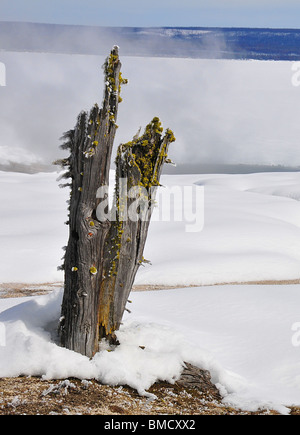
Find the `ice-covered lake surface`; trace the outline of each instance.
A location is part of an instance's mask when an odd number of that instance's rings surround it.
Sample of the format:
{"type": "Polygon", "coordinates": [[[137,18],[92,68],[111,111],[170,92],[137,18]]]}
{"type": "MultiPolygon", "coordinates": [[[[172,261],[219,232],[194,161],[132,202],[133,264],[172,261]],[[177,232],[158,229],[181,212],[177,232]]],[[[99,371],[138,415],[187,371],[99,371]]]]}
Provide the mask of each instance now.
{"type": "MultiPolygon", "coordinates": [[[[129,384],[143,394],[156,379],[171,380],[179,376],[184,360],[210,370],[226,401],[249,410],[267,406],[286,412],[284,405],[300,404],[299,381],[300,366],[299,359],[300,285],[211,285],[216,284],[300,279],[300,173],[282,173],[238,174],[206,174],[163,176],[162,184],[170,189],[175,186],[178,192],[184,192],[184,187],[198,186],[195,192],[202,195],[203,229],[198,232],[186,232],[186,225],[192,222],[178,221],[161,222],[153,217],[144,256],[153,263],[140,269],[136,283],[197,287],[162,291],[133,293],[132,315],[126,314],[119,336],[121,346],[114,352],[101,351],[91,360],[58,347],[53,334],[60,316],[61,290],[47,296],[0,300],[0,376],[42,375],[47,378],[92,377],[111,384],[129,384]],[[138,346],[146,346],[145,352],[138,346]]],[[[63,254],[61,247],[67,243],[66,210],[67,190],[58,188],[55,173],[29,175],[0,172],[0,198],[2,206],[0,212],[0,281],[33,283],[62,281],[63,275],[56,269],[63,254]]],[[[174,212],[183,205],[187,208],[191,204],[187,201],[170,203],[170,216],[179,216],[174,212]]]]}
{"type": "Polygon", "coordinates": [[[1,49],[15,51],[29,51],[79,54],[83,55],[104,53],[116,42],[123,47],[126,54],[133,56],[157,56],[230,59],[293,60],[299,60],[299,42],[300,34],[299,29],[245,28],[178,27],[107,27],[48,24],[19,22],[0,22],[1,49]],[[29,33],[32,38],[27,38],[29,33]]]}

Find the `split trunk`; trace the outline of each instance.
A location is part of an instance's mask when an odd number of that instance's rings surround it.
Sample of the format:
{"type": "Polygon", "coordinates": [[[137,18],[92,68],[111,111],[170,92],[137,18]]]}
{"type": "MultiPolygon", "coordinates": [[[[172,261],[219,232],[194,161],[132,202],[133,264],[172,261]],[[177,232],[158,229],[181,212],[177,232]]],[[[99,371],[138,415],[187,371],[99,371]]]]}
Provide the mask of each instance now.
{"type": "Polygon", "coordinates": [[[163,136],[159,118],[154,118],[149,124],[142,135],[137,134],[132,141],[119,146],[116,161],[116,175],[114,199],[110,207],[108,199],[108,190],[112,150],[117,126],[118,105],[122,101],[120,95],[121,85],[128,82],[122,78],[118,47],[114,47],[104,66],[105,78],[104,99],[101,110],[96,104],[89,113],[85,112],[80,113],[75,128],[63,135],[65,142],[62,147],[70,150],[70,157],[60,162],[68,169],[64,176],[71,179],[71,183],[66,183],[71,187],[69,212],[69,239],[64,261],[65,285],[59,331],[62,346],[90,357],[98,351],[99,343],[104,338],[116,343],[115,332],[119,329],[137,271],[144,260],[143,253],[148,231],[155,195],[163,165],[166,161],[169,144],[175,140],[171,130],[167,130],[163,136]]]}

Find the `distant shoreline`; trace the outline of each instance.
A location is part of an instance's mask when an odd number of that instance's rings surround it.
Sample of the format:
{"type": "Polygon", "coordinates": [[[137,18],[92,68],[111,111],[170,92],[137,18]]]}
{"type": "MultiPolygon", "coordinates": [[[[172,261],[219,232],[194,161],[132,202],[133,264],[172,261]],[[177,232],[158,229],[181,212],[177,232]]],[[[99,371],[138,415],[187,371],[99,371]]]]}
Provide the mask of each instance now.
{"type": "Polygon", "coordinates": [[[122,46],[122,56],[157,57],[207,59],[271,60],[278,61],[300,61],[300,29],[267,28],[193,27],[103,27],[97,26],[53,24],[0,21],[0,51],[71,54],[94,55],[106,54],[111,47],[116,44],[122,46]]]}

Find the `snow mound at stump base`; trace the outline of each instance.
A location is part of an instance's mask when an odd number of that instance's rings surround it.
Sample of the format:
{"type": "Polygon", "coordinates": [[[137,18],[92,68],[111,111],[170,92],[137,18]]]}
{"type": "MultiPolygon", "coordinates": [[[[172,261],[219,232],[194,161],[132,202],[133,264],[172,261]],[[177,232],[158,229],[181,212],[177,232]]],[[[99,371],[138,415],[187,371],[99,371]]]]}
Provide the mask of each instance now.
{"type": "Polygon", "coordinates": [[[288,410],[283,406],[272,403],[263,403],[257,400],[244,399],[238,395],[246,388],[246,381],[240,376],[223,369],[213,357],[210,352],[196,347],[186,342],[186,337],[167,325],[139,321],[131,322],[125,319],[124,324],[118,334],[119,345],[112,352],[105,344],[101,345],[98,353],[91,359],[79,354],[61,347],[57,343],[56,331],[59,319],[63,290],[57,290],[48,295],[18,299],[2,300],[0,310],[5,310],[0,313],[1,338],[0,349],[0,377],[35,376],[40,376],[44,379],[65,379],[69,378],[88,379],[95,379],[110,386],[127,385],[137,390],[139,394],[153,397],[147,391],[155,382],[164,381],[171,383],[179,380],[185,366],[185,362],[209,371],[213,382],[221,392],[225,402],[250,411],[265,408],[274,409],[284,413],[288,410]]]}

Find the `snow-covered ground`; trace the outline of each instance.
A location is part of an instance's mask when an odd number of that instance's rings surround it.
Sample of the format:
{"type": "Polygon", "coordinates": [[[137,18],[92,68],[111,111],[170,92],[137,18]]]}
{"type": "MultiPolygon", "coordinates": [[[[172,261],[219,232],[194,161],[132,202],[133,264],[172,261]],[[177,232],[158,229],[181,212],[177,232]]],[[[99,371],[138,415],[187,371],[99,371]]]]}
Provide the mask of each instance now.
{"type": "Polygon", "coordinates": [[[60,314],[62,291],[55,291],[51,295],[19,299],[0,299],[0,377],[24,375],[38,375],[47,379],[75,377],[82,379],[94,378],[112,385],[130,385],[142,394],[158,379],[172,381],[180,375],[184,360],[210,371],[214,380],[224,397],[224,402],[248,410],[256,410],[260,407],[274,409],[287,414],[286,406],[294,404],[300,405],[300,374],[299,343],[299,329],[292,331],[292,326],[299,320],[300,286],[288,286],[218,286],[136,293],[132,294],[131,314],[126,314],[124,324],[118,334],[121,345],[113,352],[109,352],[104,348],[91,360],[83,356],[59,347],[55,343],[55,332],[60,314]]]}
{"type": "Polygon", "coordinates": [[[195,285],[203,285],[219,283],[246,282],[273,280],[288,280],[300,278],[300,197],[300,173],[265,173],[245,175],[204,175],[164,176],[161,183],[170,187],[196,184],[203,186],[204,204],[203,216],[204,226],[202,232],[185,232],[187,222],[152,222],[144,257],[152,261],[152,266],[141,268],[136,282],[140,284],[195,285]]]}
{"type": "MultiPolygon", "coordinates": [[[[220,387],[227,402],[249,409],[255,409],[262,405],[286,411],[282,405],[300,404],[299,321],[300,285],[226,285],[210,286],[208,284],[265,280],[291,280],[300,278],[300,173],[270,173],[246,175],[205,175],[163,176],[162,183],[166,186],[203,186],[198,192],[204,193],[204,226],[202,231],[189,233],[185,231],[187,222],[152,222],[145,254],[153,263],[140,270],[136,284],[181,285],[199,285],[195,288],[136,293],[132,294],[132,315],[126,314],[124,324],[119,334],[121,345],[115,352],[108,352],[104,349],[91,360],[57,346],[53,335],[60,315],[61,292],[54,292],[49,296],[0,300],[0,376],[42,375],[48,378],[65,378],[71,376],[82,378],[94,377],[112,384],[130,384],[142,393],[157,379],[171,380],[180,374],[183,361],[191,362],[211,371],[214,380],[220,387]]],[[[62,273],[55,271],[62,255],[61,247],[67,243],[66,210],[67,189],[59,190],[56,182],[57,174],[24,175],[0,172],[0,198],[2,205],[0,212],[0,282],[50,282],[62,280],[62,273]]]]}
{"type": "MultiPolygon", "coordinates": [[[[170,221],[164,222],[156,220],[159,209],[155,210],[144,255],[152,264],[141,268],[135,284],[181,285],[207,285],[219,283],[248,282],[267,280],[291,280],[300,278],[300,173],[272,173],[241,175],[178,175],[162,177],[162,185],[179,192],[179,201],[170,202],[170,221]],[[194,183],[203,187],[197,193],[201,196],[197,212],[204,224],[201,232],[186,232],[186,226],[193,222],[173,221],[178,215],[173,211],[184,208],[189,209],[190,201],[196,198],[192,195],[185,195],[184,187],[191,188],[194,183]]],[[[61,281],[64,275],[56,270],[64,253],[62,247],[68,243],[68,228],[63,224],[67,219],[67,209],[68,189],[58,189],[57,173],[30,175],[0,172],[0,201],[2,205],[0,211],[0,282],[46,282],[61,281]]]]}
{"type": "Polygon", "coordinates": [[[64,276],[57,272],[57,267],[62,264],[61,259],[63,255],[62,247],[67,244],[68,230],[64,223],[67,219],[67,207],[66,203],[69,193],[66,189],[60,189],[56,181],[58,173],[43,173],[34,175],[0,172],[0,223],[0,282],[25,282],[32,283],[60,281],[64,276]]]}

